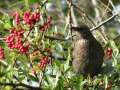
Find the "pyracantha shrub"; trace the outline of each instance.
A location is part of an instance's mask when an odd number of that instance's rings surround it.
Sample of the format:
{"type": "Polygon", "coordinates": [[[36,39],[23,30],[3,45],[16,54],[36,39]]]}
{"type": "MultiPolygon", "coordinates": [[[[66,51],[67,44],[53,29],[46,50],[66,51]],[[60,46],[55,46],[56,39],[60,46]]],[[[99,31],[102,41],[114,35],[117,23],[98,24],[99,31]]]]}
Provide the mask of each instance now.
{"type": "MultiPolygon", "coordinates": [[[[8,55],[9,57],[12,53],[14,56],[13,55],[11,59],[15,59],[14,60],[12,64],[14,64],[13,67],[19,67],[20,69],[21,62],[19,58],[17,57],[23,57],[23,59],[25,59],[24,57],[26,57],[29,62],[26,63],[26,65],[31,69],[29,69],[32,74],[33,77],[38,77],[37,75],[39,74],[38,71],[44,71],[47,65],[50,61],[49,56],[49,54],[43,54],[50,51],[44,50],[44,48],[42,44],[41,46],[39,43],[42,43],[43,37],[43,36],[52,24],[52,20],[51,16],[42,17],[44,16],[38,9],[33,11],[31,10],[25,11],[21,13],[19,11],[15,11],[12,16],[12,23],[11,28],[9,28],[8,32],[4,39],[5,42],[8,49],[10,55],[8,55]],[[37,57],[39,58],[37,62],[32,60],[33,57],[37,57]],[[29,42],[32,40],[36,40],[36,38],[39,40],[34,43],[29,42]],[[37,34],[36,36],[34,32],[38,33],[37,34]],[[42,54],[40,53],[41,51],[43,52],[42,54]],[[38,44],[40,45],[36,45],[37,42],[38,44]],[[37,53],[36,55],[36,51],[38,51],[37,53]],[[38,67],[37,69],[36,71],[36,67],[38,67]],[[31,37],[32,36],[34,37],[31,37]]],[[[0,49],[0,59],[1,59],[5,58],[4,51],[4,50],[1,46],[0,49]]]]}

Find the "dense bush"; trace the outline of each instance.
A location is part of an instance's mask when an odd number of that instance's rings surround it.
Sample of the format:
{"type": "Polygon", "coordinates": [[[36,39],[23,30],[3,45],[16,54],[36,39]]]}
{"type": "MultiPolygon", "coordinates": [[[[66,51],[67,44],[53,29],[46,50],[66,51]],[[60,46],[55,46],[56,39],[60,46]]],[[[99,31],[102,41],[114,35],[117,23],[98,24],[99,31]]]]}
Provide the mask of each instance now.
{"type": "MultiPolygon", "coordinates": [[[[39,2],[35,0],[30,0],[29,3],[25,0],[26,1],[16,1],[17,3],[11,4],[12,10],[7,10],[10,12],[6,14],[1,13],[0,19],[1,17],[0,24],[1,32],[0,41],[0,90],[11,90],[26,89],[39,90],[43,89],[48,90],[75,90],[120,90],[120,64],[119,41],[119,36],[115,37],[117,32],[114,31],[116,30],[115,25],[116,25],[115,20],[110,19],[112,17],[119,20],[119,13],[113,13],[111,16],[107,14],[103,18],[101,12],[107,13],[107,8],[111,9],[102,2],[102,4],[98,4],[100,8],[101,8],[99,12],[100,16],[102,16],[98,18],[103,20],[103,22],[98,20],[96,14],[96,10],[99,10],[93,6],[94,12],[88,13],[84,12],[84,8],[80,10],[83,6],[77,7],[79,1],[73,2],[73,6],[71,12],[70,11],[71,8],[69,0],[63,1],[65,0],[60,0],[54,1],[42,0],[39,2]],[[86,23],[93,31],[94,35],[102,45],[105,51],[104,63],[102,69],[101,73],[99,75],[92,78],[88,75],[88,77],[84,77],[83,75],[77,75],[73,72],[71,63],[72,61],[72,44],[71,36],[70,32],[71,24],[76,24],[76,22],[81,23],[86,23]],[[93,23],[88,19],[92,18],[93,22],[97,21],[99,22],[93,23]],[[104,32],[103,28],[107,28],[109,30],[104,32]],[[71,22],[70,17],[73,18],[73,22],[71,22]],[[114,23],[113,27],[110,23],[114,23]],[[103,11],[105,7],[106,11],[103,11]],[[101,5],[104,4],[104,7],[101,5]],[[104,26],[101,28],[100,26],[104,26]],[[16,4],[19,6],[14,5],[16,4]]],[[[87,4],[88,1],[85,0],[87,4]]],[[[97,1],[98,0],[92,0],[97,1]]]]}

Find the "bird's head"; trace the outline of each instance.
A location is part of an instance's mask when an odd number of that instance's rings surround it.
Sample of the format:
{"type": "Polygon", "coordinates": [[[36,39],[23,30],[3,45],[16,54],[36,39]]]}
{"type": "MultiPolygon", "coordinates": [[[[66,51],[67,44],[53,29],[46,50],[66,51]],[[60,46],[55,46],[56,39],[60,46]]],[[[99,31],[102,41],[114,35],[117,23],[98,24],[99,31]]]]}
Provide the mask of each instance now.
{"type": "Polygon", "coordinates": [[[79,33],[81,37],[86,38],[88,38],[92,37],[92,34],[88,26],[84,25],[83,25],[79,27],[72,27],[72,30],[78,32],[79,33]]]}

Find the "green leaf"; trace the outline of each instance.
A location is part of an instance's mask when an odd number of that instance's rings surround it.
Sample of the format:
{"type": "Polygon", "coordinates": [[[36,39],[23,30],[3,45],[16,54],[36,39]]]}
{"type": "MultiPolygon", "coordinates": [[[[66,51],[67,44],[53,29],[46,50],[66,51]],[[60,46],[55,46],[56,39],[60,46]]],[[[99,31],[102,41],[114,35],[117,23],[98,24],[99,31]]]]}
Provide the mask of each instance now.
{"type": "Polygon", "coordinates": [[[30,0],[30,3],[34,3],[39,2],[39,0],[30,0]]]}
{"type": "Polygon", "coordinates": [[[105,88],[109,87],[108,86],[108,77],[106,75],[104,76],[105,88]]]}
{"type": "Polygon", "coordinates": [[[37,79],[36,77],[31,75],[32,74],[29,74],[29,78],[34,81],[38,81],[38,77],[37,79]]]}
{"type": "Polygon", "coordinates": [[[12,90],[12,87],[8,86],[6,86],[2,89],[0,90],[12,90]]]}
{"type": "Polygon", "coordinates": [[[11,28],[11,24],[7,22],[8,23],[4,23],[4,28],[6,29],[10,29],[11,28]]]}

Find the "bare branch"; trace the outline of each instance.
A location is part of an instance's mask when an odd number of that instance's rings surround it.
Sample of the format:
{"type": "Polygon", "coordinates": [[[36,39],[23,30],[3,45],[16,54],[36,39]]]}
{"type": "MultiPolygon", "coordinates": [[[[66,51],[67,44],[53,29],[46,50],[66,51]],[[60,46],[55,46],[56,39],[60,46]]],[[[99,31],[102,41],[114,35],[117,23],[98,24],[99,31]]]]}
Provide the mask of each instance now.
{"type": "MultiPolygon", "coordinates": [[[[69,21],[69,26],[70,30],[68,34],[68,35],[72,36],[72,12],[71,14],[72,10],[72,0],[66,0],[69,8],[68,11],[69,9],[68,13],[69,17],[68,15],[69,21]]],[[[71,39],[73,39],[72,37],[71,39]]]]}
{"type": "Polygon", "coordinates": [[[84,12],[84,11],[74,4],[72,4],[72,5],[78,12],[81,16],[86,17],[95,27],[95,24],[91,17],[84,12]]]}
{"type": "Polygon", "coordinates": [[[97,29],[111,20],[115,18],[118,14],[116,14],[118,13],[114,14],[110,17],[96,26],[97,27],[93,27],[92,29],[89,30],[93,31],[97,29]]]}

